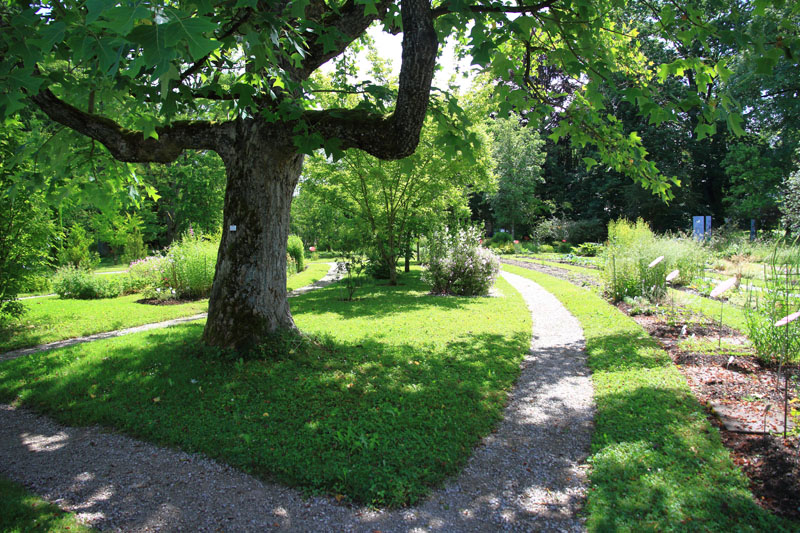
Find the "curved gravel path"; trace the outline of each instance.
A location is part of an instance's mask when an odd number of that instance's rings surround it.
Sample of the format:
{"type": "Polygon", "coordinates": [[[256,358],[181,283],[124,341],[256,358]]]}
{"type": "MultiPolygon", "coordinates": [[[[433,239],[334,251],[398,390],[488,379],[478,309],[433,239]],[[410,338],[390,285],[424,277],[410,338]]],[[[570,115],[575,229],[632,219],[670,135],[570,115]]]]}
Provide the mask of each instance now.
{"type": "Polygon", "coordinates": [[[303,498],[298,491],[259,480],[198,455],[163,448],[94,428],[66,428],[47,418],[5,405],[0,407],[0,471],[99,528],[123,531],[436,531],[583,531],[583,521],[577,514],[585,494],[585,459],[588,455],[593,417],[592,387],[585,360],[581,327],[556,299],[533,282],[507,272],[502,274],[525,297],[535,322],[531,350],[523,362],[521,375],[510,397],[503,422],[479,446],[460,475],[448,482],[416,508],[384,511],[340,504],[327,497],[303,498]]]}
{"type": "MultiPolygon", "coordinates": [[[[47,351],[79,344],[151,330],[164,328],[187,322],[203,319],[207,317],[207,313],[201,313],[189,316],[117,330],[57,341],[31,347],[13,350],[0,354],[0,361],[12,359],[42,351],[47,351]]],[[[325,286],[339,279],[340,275],[336,272],[336,263],[328,263],[331,267],[324,277],[314,283],[289,292],[287,297],[293,297],[325,286]]]]}

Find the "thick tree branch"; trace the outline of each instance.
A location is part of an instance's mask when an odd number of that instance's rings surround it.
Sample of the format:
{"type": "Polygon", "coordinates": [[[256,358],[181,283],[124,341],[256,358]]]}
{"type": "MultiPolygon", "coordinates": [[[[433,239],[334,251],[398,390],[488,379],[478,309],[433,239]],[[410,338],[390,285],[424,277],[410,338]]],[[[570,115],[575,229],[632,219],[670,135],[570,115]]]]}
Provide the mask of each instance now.
{"type": "Polygon", "coordinates": [[[102,143],[111,153],[116,160],[127,162],[149,162],[168,163],[173,161],[186,149],[202,149],[219,151],[224,144],[226,123],[218,124],[203,121],[183,122],[176,122],[169,126],[156,129],[159,139],[150,138],[145,139],[142,132],[125,129],[115,122],[105,117],[87,113],[61,100],[49,90],[44,90],[31,98],[51,119],[102,143]]]}
{"type": "Polygon", "coordinates": [[[363,4],[358,4],[353,0],[349,0],[335,13],[329,10],[321,23],[327,31],[337,31],[340,37],[333,48],[326,50],[323,42],[319,39],[309,45],[300,68],[286,67],[287,70],[294,73],[295,79],[300,80],[306,79],[323,64],[329,60],[341,54],[348,46],[365,32],[372,22],[382,19],[386,13],[393,0],[380,0],[375,5],[378,13],[365,15],[365,8],[363,4]]]}
{"type": "Polygon", "coordinates": [[[419,135],[427,111],[438,46],[438,39],[433,26],[429,0],[402,0],[401,13],[404,30],[402,58],[397,102],[395,112],[389,116],[365,115],[364,111],[344,110],[310,111],[303,115],[313,130],[328,138],[340,139],[343,148],[358,148],[382,159],[395,159],[405,157],[413,153],[419,141],[419,135]]]}

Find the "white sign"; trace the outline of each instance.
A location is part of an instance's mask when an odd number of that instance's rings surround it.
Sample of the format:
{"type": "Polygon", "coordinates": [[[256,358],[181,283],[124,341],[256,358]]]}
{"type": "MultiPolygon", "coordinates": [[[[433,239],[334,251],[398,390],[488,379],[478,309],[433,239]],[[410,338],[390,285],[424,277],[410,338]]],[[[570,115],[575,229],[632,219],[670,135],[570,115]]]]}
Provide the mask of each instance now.
{"type": "Polygon", "coordinates": [[[230,231],[233,232],[235,232],[237,230],[237,226],[235,225],[231,225],[230,227],[230,231]]]}

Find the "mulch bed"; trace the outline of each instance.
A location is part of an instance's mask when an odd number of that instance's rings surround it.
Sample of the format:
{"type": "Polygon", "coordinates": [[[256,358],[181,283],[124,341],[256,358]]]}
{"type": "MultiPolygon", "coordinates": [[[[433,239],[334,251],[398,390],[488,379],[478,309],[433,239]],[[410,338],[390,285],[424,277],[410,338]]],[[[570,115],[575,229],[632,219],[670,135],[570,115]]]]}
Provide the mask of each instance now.
{"type": "Polygon", "coordinates": [[[144,299],[140,299],[135,301],[135,303],[160,306],[165,305],[167,306],[172,305],[179,305],[189,303],[196,301],[191,299],[167,299],[149,298],[144,299]]]}
{"type": "MultiPolygon", "coordinates": [[[[778,378],[776,366],[762,364],[755,356],[754,350],[745,337],[735,330],[717,324],[704,317],[677,308],[675,312],[651,316],[639,315],[632,317],[655,338],[670,355],[677,367],[682,372],[695,396],[706,408],[710,420],[719,430],[723,442],[730,451],[733,460],[749,477],[752,492],[762,506],[780,515],[800,520],[800,442],[790,414],[788,439],[783,439],[784,399],[784,377],[778,378]],[[722,352],[708,353],[708,343],[718,346],[720,334],[722,338],[722,352]],[[706,349],[701,351],[693,349],[693,341],[705,344],[706,349]]],[[[797,379],[800,375],[800,365],[794,364],[782,369],[790,376],[789,397],[789,409],[798,408],[797,379]]],[[[620,303],[619,308],[626,313],[630,310],[628,306],[620,303]]]]}

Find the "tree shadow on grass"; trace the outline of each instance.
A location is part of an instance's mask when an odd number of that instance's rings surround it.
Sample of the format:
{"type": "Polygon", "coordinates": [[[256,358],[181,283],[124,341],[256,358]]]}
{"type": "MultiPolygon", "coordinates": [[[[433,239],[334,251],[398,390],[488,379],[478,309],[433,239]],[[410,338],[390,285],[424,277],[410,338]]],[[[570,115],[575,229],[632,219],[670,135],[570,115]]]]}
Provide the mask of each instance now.
{"type": "Polygon", "coordinates": [[[387,344],[368,338],[353,342],[338,342],[328,339],[318,346],[275,360],[218,360],[214,351],[198,349],[203,325],[190,324],[29,356],[0,364],[0,399],[14,400],[73,425],[99,424],[158,443],[201,452],[255,474],[308,489],[345,494],[357,501],[396,505],[413,502],[461,466],[477,442],[500,417],[506,393],[519,372],[519,359],[528,344],[527,335],[476,335],[438,349],[402,344],[387,344]]]}
{"type": "Polygon", "coordinates": [[[594,489],[589,499],[590,528],[602,531],[638,529],[693,531],[756,531],[775,527],[780,521],[758,506],[750,495],[746,479],[733,465],[716,432],[707,421],[698,403],[685,387],[666,384],[661,386],[641,386],[618,393],[605,395],[597,399],[600,415],[596,420],[592,478],[594,489]]]}

